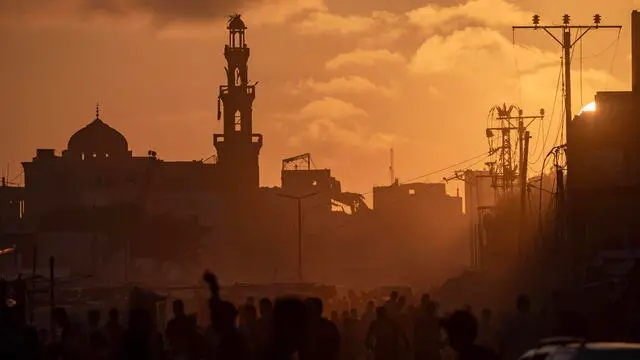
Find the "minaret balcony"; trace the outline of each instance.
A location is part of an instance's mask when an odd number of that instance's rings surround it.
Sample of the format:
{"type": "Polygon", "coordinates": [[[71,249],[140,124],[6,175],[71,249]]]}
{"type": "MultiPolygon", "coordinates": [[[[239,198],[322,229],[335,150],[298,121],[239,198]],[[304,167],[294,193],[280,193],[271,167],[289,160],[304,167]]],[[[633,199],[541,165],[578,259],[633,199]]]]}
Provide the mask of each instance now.
{"type": "Polygon", "coordinates": [[[239,94],[245,95],[255,99],[255,85],[243,85],[235,86],[222,85],[220,88],[220,97],[231,95],[231,96],[239,94]]]}

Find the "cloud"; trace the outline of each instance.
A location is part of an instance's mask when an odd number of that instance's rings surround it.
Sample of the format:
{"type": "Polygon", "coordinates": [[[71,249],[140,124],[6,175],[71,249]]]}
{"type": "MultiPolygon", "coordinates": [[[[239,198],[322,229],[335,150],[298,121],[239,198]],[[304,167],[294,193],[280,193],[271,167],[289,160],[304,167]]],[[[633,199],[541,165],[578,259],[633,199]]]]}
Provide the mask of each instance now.
{"type": "Polygon", "coordinates": [[[371,131],[369,127],[361,123],[362,119],[369,116],[366,111],[348,102],[332,97],[311,101],[297,112],[288,115],[288,117],[304,121],[304,128],[289,139],[289,145],[297,146],[303,144],[307,147],[309,142],[326,143],[348,147],[354,147],[364,151],[376,151],[382,149],[388,149],[390,145],[400,140],[397,136],[381,132],[371,131]]]}
{"type": "Polygon", "coordinates": [[[419,26],[428,31],[434,31],[447,25],[451,24],[459,29],[464,21],[475,25],[496,26],[508,26],[529,21],[530,14],[522,10],[517,6],[512,3],[505,0],[471,0],[463,4],[446,7],[435,5],[429,5],[410,11],[406,14],[410,23],[419,26]]]}
{"type": "MultiPolygon", "coordinates": [[[[279,25],[284,23],[289,19],[307,11],[322,10],[326,8],[322,0],[301,0],[297,1],[289,0],[263,0],[259,1],[253,1],[240,11],[243,18],[251,28],[269,25],[279,25]]],[[[159,38],[211,38],[212,34],[217,34],[221,28],[220,21],[213,21],[209,22],[197,21],[183,21],[166,24],[160,30],[158,34],[159,38]]]]}
{"type": "Polygon", "coordinates": [[[151,14],[159,20],[169,22],[179,20],[205,20],[218,19],[238,11],[247,6],[259,2],[258,0],[185,0],[178,1],[172,0],[111,0],[89,1],[84,0],[80,4],[82,9],[89,12],[104,12],[113,15],[119,16],[140,13],[151,14]]]}
{"type": "Polygon", "coordinates": [[[384,11],[377,11],[368,16],[349,15],[345,16],[325,11],[318,11],[311,14],[297,25],[299,32],[306,35],[316,35],[327,34],[342,35],[369,32],[379,27],[391,24],[395,24],[399,19],[398,15],[384,11]]]}
{"type": "Polygon", "coordinates": [[[296,89],[297,92],[304,90],[311,90],[319,93],[326,94],[349,93],[353,94],[376,93],[386,96],[393,96],[395,92],[394,90],[386,87],[377,85],[364,77],[349,75],[351,76],[337,77],[325,82],[317,81],[313,79],[308,79],[299,83],[296,89]]]}
{"type": "Polygon", "coordinates": [[[366,111],[348,102],[332,97],[325,97],[321,99],[313,101],[304,106],[300,111],[296,113],[295,117],[299,119],[304,120],[319,118],[337,119],[351,117],[367,117],[368,115],[366,111]]]}
{"type": "Polygon", "coordinates": [[[257,26],[267,24],[281,24],[294,16],[307,11],[321,11],[326,10],[323,0],[27,0],[1,0],[0,5],[0,13],[11,20],[17,17],[51,22],[57,18],[65,18],[74,17],[83,20],[88,16],[105,16],[111,18],[122,18],[143,17],[150,18],[157,24],[163,25],[190,22],[208,22],[224,20],[229,15],[235,13],[242,13],[245,19],[250,19],[252,25],[257,26]]]}
{"type": "Polygon", "coordinates": [[[485,28],[467,28],[455,32],[447,36],[435,35],[428,38],[417,50],[410,62],[409,67],[413,72],[425,74],[450,73],[475,73],[500,72],[508,75],[516,72],[527,73],[559,62],[559,55],[531,47],[515,46],[496,30],[485,28]],[[510,68],[514,71],[509,73],[510,68]]]}
{"type": "Polygon", "coordinates": [[[243,17],[250,20],[252,26],[259,26],[265,24],[282,24],[291,18],[305,12],[312,11],[324,11],[327,9],[323,0],[263,0],[251,6],[245,6],[242,11],[243,17]]]}
{"type": "Polygon", "coordinates": [[[340,54],[331,59],[325,64],[325,68],[329,70],[335,70],[346,66],[350,66],[354,65],[359,66],[371,66],[379,64],[402,63],[405,61],[404,57],[400,54],[384,49],[379,50],[355,50],[351,52],[340,54]]]}
{"type": "Polygon", "coordinates": [[[363,47],[370,48],[377,48],[382,46],[391,44],[395,42],[407,33],[407,29],[403,27],[399,27],[395,28],[387,29],[384,31],[380,31],[375,34],[361,38],[359,42],[363,47]]]}

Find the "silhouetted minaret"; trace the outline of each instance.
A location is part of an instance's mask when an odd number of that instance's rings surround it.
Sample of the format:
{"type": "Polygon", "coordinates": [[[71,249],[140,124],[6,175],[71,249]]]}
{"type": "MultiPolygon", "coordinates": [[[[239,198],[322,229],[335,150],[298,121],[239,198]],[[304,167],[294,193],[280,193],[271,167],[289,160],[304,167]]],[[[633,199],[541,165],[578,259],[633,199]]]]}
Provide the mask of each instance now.
{"type": "Polygon", "coordinates": [[[214,134],[214,143],[218,156],[218,164],[227,191],[234,192],[243,192],[259,188],[259,152],[262,146],[262,134],[252,134],[252,104],[255,97],[255,85],[248,85],[248,62],[250,51],[246,44],[245,31],[247,29],[240,15],[232,15],[228,23],[229,42],[225,47],[227,85],[220,86],[218,109],[218,119],[223,118],[223,134],[214,134]]]}

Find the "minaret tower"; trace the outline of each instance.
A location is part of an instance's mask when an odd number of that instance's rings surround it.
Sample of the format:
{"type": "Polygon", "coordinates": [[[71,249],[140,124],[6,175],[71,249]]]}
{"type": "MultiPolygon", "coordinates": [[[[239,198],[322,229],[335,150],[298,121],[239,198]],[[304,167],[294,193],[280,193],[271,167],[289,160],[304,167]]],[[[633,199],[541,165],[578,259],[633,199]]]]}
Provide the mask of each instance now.
{"type": "Polygon", "coordinates": [[[218,102],[218,120],[223,119],[223,134],[214,134],[214,143],[218,156],[218,163],[226,190],[233,193],[250,191],[259,188],[259,153],[263,141],[262,134],[252,134],[252,105],[255,98],[255,84],[251,85],[248,82],[248,62],[250,51],[246,44],[245,30],[247,29],[239,14],[230,17],[227,28],[229,32],[229,42],[225,47],[227,84],[220,86],[220,90],[218,102]]]}

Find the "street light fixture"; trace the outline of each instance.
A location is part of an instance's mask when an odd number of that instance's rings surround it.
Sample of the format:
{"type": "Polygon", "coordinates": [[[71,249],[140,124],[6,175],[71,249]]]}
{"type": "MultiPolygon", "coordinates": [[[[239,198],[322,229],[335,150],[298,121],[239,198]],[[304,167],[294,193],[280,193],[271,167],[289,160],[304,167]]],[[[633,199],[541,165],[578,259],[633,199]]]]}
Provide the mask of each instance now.
{"type": "Polygon", "coordinates": [[[302,200],[319,194],[319,192],[315,192],[301,196],[297,196],[285,194],[279,194],[277,195],[287,198],[297,200],[298,222],[298,280],[302,283],[303,279],[302,258],[302,243],[303,239],[302,228],[302,200]]]}

